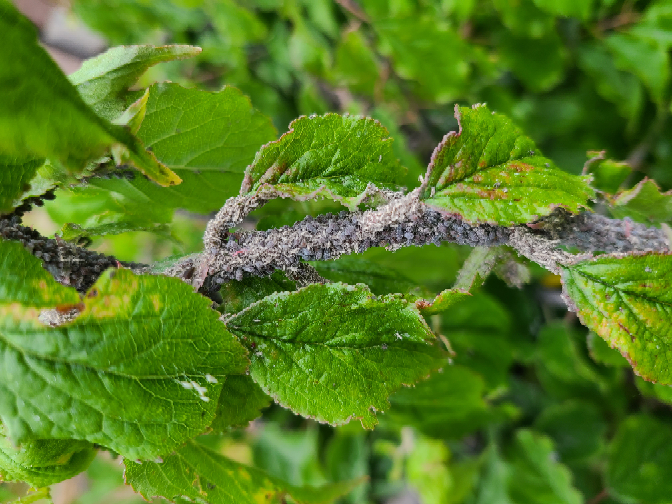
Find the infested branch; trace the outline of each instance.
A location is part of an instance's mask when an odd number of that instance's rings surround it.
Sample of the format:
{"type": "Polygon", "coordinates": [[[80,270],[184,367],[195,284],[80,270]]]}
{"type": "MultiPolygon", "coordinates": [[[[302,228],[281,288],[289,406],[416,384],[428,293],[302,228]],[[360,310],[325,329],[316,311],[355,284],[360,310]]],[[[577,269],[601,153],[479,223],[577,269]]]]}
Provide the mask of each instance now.
{"type": "Polygon", "coordinates": [[[118,261],[113,257],[91,251],[74,245],[62,239],[51,239],[43,237],[40,233],[33,229],[21,225],[19,214],[0,218],[0,238],[3,239],[19,241],[32,254],[41,260],[45,269],[50,272],[59,283],[73,287],[82,293],[87,291],[95,282],[103,271],[111,267],[116,268],[122,266],[141,272],[145,266],[130,262],[118,261]]]}
{"type": "Polygon", "coordinates": [[[165,273],[179,277],[199,288],[208,280],[208,291],[230,280],[240,280],[246,276],[267,276],[277,269],[290,273],[296,271],[304,260],[332,260],[344,255],[363,252],[372,247],[384,247],[388,250],[446,242],[487,247],[507,244],[523,255],[553,272],[559,272],[559,265],[569,264],[590,256],[585,254],[575,255],[558,248],[562,245],[576,248],[583,252],[670,251],[664,231],[627,220],[616,220],[589,213],[576,215],[560,210],[530,226],[503,227],[488,224],[470,225],[457,216],[445,215],[426,206],[420,201],[417,190],[405,195],[398,194],[382,207],[362,212],[344,212],[305,218],[292,226],[253,232],[231,231],[231,227],[241,222],[247,208],[258,208],[263,202],[263,198],[243,196],[229,202],[209,224],[204,240],[205,253],[187,258],[165,273]]]}
{"type": "MultiPolygon", "coordinates": [[[[384,247],[392,251],[406,246],[438,245],[444,242],[483,247],[509,245],[521,255],[557,274],[559,267],[587,258],[591,254],[572,254],[560,246],[574,248],[582,252],[611,252],[670,251],[670,241],[664,230],[636,223],[630,219],[617,220],[590,213],[574,215],[560,209],[532,224],[513,227],[504,227],[488,224],[470,225],[457,216],[443,214],[424,205],[416,190],[408,194],[391,193],[387,204],[372,210],[321,215],[315,218],[309,216],[293,225],[265,231],[246,231],[234,230],[250,212],[277,195],[272,192],[231,198],[208,225],[204,238],[204,252],[186,257],[162,273],[179,278],[208,293],[216,292],[221,284],[230,280],[240,280],[247,276],[267,276],[279,269],[298,280],[300,284],[322,281],[318,274],[302,261],[336,259],[343,255],[363,252],[372,247],[384,247]]],[[[20,217],[15,215],[0,219],[0,238],[21,241],[26,249],[42,260],[45,268],[61,283],[85,292],[106,268],[121,266],[128,267],[139,273],[149,271],[145,265],[118,262],[115,258],[84,249],[59,239],[46,239],[34,230],[20,225],[20,217]]]]}

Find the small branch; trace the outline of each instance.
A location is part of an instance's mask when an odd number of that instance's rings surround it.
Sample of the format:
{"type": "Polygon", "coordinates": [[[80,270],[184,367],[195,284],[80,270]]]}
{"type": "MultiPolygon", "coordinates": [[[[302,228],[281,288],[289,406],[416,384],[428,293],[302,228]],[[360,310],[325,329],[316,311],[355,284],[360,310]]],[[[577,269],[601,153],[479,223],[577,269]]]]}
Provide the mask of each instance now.
{"type": "MultiPolygon", "coordinates": [[[[421,202],[418,189],[408,194],[388,193],[389,203],[372,210],[323,215],[313,218],[309,216],[293,225],[265,231],[232,231],[250,211],[263,205],[271,193],[231,198],[208,224],[204,239],[204,253],[188,256],[164,272],[211,293],[216,292],[224,282],[249,276],[267,276],[280,269],[302,284],[325,281],[302,261],[315,260],[333,260],[343,255],[362,252],[372,247],[383,247],[392,251],[406,246],[440,245],[443,241],[477,247],[510,246],[523,256],[556,273],[561,267],[592,256],[588,254],[572,254],[558,247],[573,247],[582,252],[610,252],[670,251],[670,241],[664,230],[635,223],[631,219],[615,220],[591,213],[573,215],[560,209],[532,224],[513,227],[504,227],[486,224],[470,225],[457,216],[447,215],[431,209],[421,202]]],[[[140,273],[149,272],[146,266],[133,263],[120,263],[113,257],[86,250],[59,239],[46,239],[34,230],[20,225],[20,216],[0,218],[0,238],[20,241],[32,254],[38,257],[59,282],[85,292],[105,269],[122,265],[140,273]]]]}
{"type": "Polygon", "coordinates": [[[622,220],[612,219],[593,213],[586,212],[576,215],[572,215],[565,211],[557,211],[533,225],[541,234],[551,240],[557,240],[559,244],[569,247],[575,247],[581,251],[589,252],[598,251],[610,253],[619,252],[623,253],[641,251],[671,251],[670,242],[664,230],[638,223],[627,217],[622,220]]]}
{"type": "Polygon", "coordinates": [[[224,282],[249,276],[267,276],[277,269],[290,273],[297,271],[304,260],[333,260],[343,255],[362,252],[372,247],[383,247],[392,251],[404,247],[446,242],[486,247],[509,245],[519,253],[555,273],[559,272],[560,267],[590,257],[590,254],[575,255],[560,249],[561,245],[575,247],[584,252],[601,251],[607,252],[670,251],[664,231],[635,223],[629,219],[615,220],[588,213],[574,216],[560,209],[532,226],[503,227],[486,224],[472,226],[455,216],[445,215],[424,205],[416,190],[406,195],[394,194],[389,203],[376,209],[360,212],[321,215],[316,218],[308,217],[294,225],[265,231],[230,232],[231,225],[242,220],[247,209],[259,206],[249,197],[242,197],[228,204],[208,226],[205,252],[185,259],[166,271],[167,275],[179,277],[198,288],[207,280],[208,289],[216,289],[224,282]],[[234,208],[237,203],[241,205],[241,212],[234,208]]]}
{"type": "Polygon", "coordinates": [[[167,270],[166,274],[187,279],[196,271],[200,272],[192,283],[198,288],[202,283],[202,278],[211,277],[216,286],[233,279],[241,280],[245,276],[267,276],[277,269],[290,272],[295,270],[302,260],[331,260],[347,254],[363,252],[369,248],[378,246],[393,250],[412,245],[439,244],[444,241],[463,244],[489,246],[505,243],[510,233],[509,229],[490,225],[470,226],[457,217],[446,217],[425,207],[418,199],[417,190],[399,197],[381,208],[362,212],[342,212],[337,215],[322,215],[316,218],[308,217],[290,227],[245,233],[230,233],[228,228],[209,227],[207,243],[209,248],[198,258],[191,257],[167,270]],[[217,243],[223,244],[217,249],[217,243]]]}
{"type": "Polygon", "coordinates": [[[601,502],[609,496],[607,489],[603,489],[603,490],[590,500],[586,503],[589,504],[597,504],[601,502]]]}
{"type": "Polygon", "coordinates": [[[59,283],[74,287],[80,292],[86,292],[95,282],[102,272],[108,268],[122,266],[130,268],[138,272],[143,271],[144,265],[128,262],[121,262],[112,257],[75,246],[61,239],[49,239],[42,236],[36,230],[20,225],[20,216],[13,216],[0,219],[0,238],[18,241],[32,254],[41,259],[44,268],[51,273],[59,283]]]}
{"type": "Polygon", "coordinates": [[[352,0],[336,0],[336,3],[340,5],[358,19],[363,22],[368,23],[370,22],[369,18],[366,15],[362,9],[352,0]]]}

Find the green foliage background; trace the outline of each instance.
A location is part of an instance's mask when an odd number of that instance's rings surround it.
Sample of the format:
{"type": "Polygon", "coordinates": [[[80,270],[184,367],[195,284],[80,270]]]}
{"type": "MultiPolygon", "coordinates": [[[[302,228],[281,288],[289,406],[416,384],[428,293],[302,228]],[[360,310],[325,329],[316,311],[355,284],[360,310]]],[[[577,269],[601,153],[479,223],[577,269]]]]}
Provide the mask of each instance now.
{"type": "MultiPolygon", "coordinates": [[[[596,171],[595,186],[617,197],[649,176],[664,190],[672,188],[672,123],[669,119],[671,92],[672,5],[671,1],[563,0],[163,0],[74,0],[73,12],[112,44],[191,44],[204,49],[196,58],[153,66],[139,81],[144,86],[160,80],[215,91],[231,84],[248,96],[254,109],[231,145],[247,140],[250,148],[228,156],[226,183],[207,172],[214,162],[161,158],[161,146],[153,142],[180,132],[139,128],[137,137],[182,178],[203,184],[203,194],[184,194],[178,185],[172,201],[159,197],[153,184],[112,179],[93,181],[87,190],[62,189],[46,210],[59,227],[70,224],[89,229],[95,245],[123,259],[148,261],[199,250],[206,213],[215,210],[240,187],[244,169],[260,146],[284,132],[296,116],[333,112],[369,115],[385,125],[394,139],[393,154],[409,170],[403,184],[416,188],[434,149],[446,132],[457,129],[453,106],[483,103],[512,119],[556,165],[571,173],[580,174],[588,151],[606,150],[609,158],[626,161],[632,169],[614,163],[596,171]],[[138,189],[149,203],[135,209],[127,196],[138,189]],[[148,231],[119,234],[128,225],[137,230],[144,214],[148,231]]],[[[635,376],[625,360],[565,311],[557,278],[533,267],[531,283],[515,291],[494,275],[479,289],[446,312],[427,318],[431,328],[451,341],[453,364],[412,389],[404,389],[389,398],[393,406],[373,432],[363,431],[357,421],[337,429],[306,420],[276,406],[265,408],[259,425],[206,437],[203,442],[221,453],[249,463],[296,487],[369,477],[341,501],[351,503],[383,502],[410,489],[426,504],[672,503],[672,393],[667,386],[648,383],[635,376]]],[[[361,256],[316,265],[322,275],[333,280],[368,284],[375,294],[412,291],[434,294],[452,286],[469,248],[446,244],[391,253],[373,248],[361,256]]],[[[332,202],[290,202],[279,199],[253,214],[260,230],[341,208],[332,202]]],[[[92,488],[77,503],[103,502],[121,481],[118,466],[98,457],[88,470],[92,488]]],[[[655,209],[645,200],[619,214],[647,223],[672,221],[672,205],[654,189],[655,209]]],[[[180,113],[190,108],[177,85],[159,84],[151,89],[146,115],[168,113],[153,108],[154,92],[167,95],[180,113]]],[[[226,96],[214,94],[226,110],[251,111],[249,102],[229,87],[226,96]]],[[[232,288],[222,295],[245,305],[244,294],[232,288]]],[[[12,488],[3,484],[0,497],[11,499],[12,488]]],[[[252,409],[265,407],[263,396],[252,409]]]]}

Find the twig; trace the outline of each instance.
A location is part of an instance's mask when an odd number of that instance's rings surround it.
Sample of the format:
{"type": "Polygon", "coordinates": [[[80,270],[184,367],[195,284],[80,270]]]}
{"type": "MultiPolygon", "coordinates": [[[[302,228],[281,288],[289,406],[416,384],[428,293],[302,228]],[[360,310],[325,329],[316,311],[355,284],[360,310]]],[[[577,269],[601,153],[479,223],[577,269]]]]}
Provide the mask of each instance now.
{"type": "MultiPolygon", "coordinates": [[[[240,280],[247,276],[267,276],[279,268],[304,283],[325,281],[301,261],[335,259],[345,254],[360,253],[372,247],[384,247],[392,251],[404,247],[448,242],[487,247],[507,244],[523,256],[556,273],[561,267],[589,256],[572,254],[558,247],[573,247],[583,252],[607,252],[670,251],[670,241],[664,230],[643,225],[629,219],[617,220],[590,213],[574,215],[560,209],[533,224],[513,227],[504,227],[487,224],[470,225],[457,216],[445,215],[428,207],[419,199],[417,189],[409,194],[389,193],[389,203],[372,210],[307,217],[294,225],[265,231],[235,231],[231,229],[240,224],[248,212],[262,205],[271,194],[231,198],[209,224],[204,237],[205,252],[186,257],[167,270],[163,274],[180,278],[198,289],[205,285],[208,292],[216,292],[221,284],[232,279],[240,280]]],[[[43,261],[44,266],[60,283],[73,286],[80,292],[85,292],[105,269],[122,265],[140,273],[149,272],[145,265],[119,262],[113,257],[86,250],[59,239],[46,239],[34,230],[20,225],[18,215],[0,219],[0,238],[20,241],[32,253],[43,261]]]]}
{"type": "Polygon", "coordinates": [[[74,287],[80,292],[85,292],[92,286],[103,271],[111,267],[125,266],[140,273],[147,266],[130,262],[122,262],[113,257],[87,250],[69,243],[61,239],[49,239],[42,236],[36,230],[20,225],[20,216],[13,216],[0,219],[0,238],[18,241],[31,253],[42,260],[44,268],[52,274],[59,283],[74,287]]]}
{"type": "Polygon", "coordinates": [[[336,3],[342,6],[346,10],[361,21],[367,23],[371,22],[368,17],[360,7],[352,0],[336,0],[336,3]]]}
{"type": "Polygon", "coordinates": [[[607,489],[604,489],[594,497],[587,502],[587,504],[598,504],[609,496],[607,489]]]}
{"type": "MultiPolygon", "coordinates": [[[[382,207],[362,212],[342,212],[337,215],[328,214],[313,218],[309,216],[293,225],[265,231],[232,232],[230,228],[244,217],[244,213],[227,206],[209,225],[205,241],[206,249],[203,254],[190,256],[164,273],[190,281],[198,290],[208,278],[208,286],[215,289],[224,282],[234,279],[240,280],[246,276],[267,276],[277,269],[292,273],[306,260],[331,260],[347,254],[360,253],[371,247],[383,247],[394,250],[407,246],[418,246],[448,242],[488,247],[508,244],[521,254],[553,272],[559,272],[559,266],[569,264],[589,256],[572,254],[557,248],[561,245],[576,247],[581,251],[627,252],[651,250],[668,251],[670,247],[664,232],[656,228],[648,228],[629,219],[616,220],[589,213],[574,216],[560,209],[532,226],[502,227],[488,224],[470,225],[457,216],[445,215],[428,207],[418,199],[418,190],[405,195],[398,194],[382,207]]],[[[241,208],[251,207],[249,199],[238,199],[241,208]]]]}

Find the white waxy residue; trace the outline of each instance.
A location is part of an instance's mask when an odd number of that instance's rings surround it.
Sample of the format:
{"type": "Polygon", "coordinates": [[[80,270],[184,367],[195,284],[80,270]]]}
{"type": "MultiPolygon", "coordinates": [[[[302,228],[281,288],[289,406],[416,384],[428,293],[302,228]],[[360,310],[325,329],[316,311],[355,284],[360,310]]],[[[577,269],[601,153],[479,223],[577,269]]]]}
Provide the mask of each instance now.
{"type": "Polygon", "coordinates": [[[210,398],[206,396],[207,388],[202,386],[198,383],[192,380],[188,381],[178,381],[177,382],[186,389],[191,389],[195,390],[198,394],[200,399],[205,402],[209,402],[210,398]]]}

